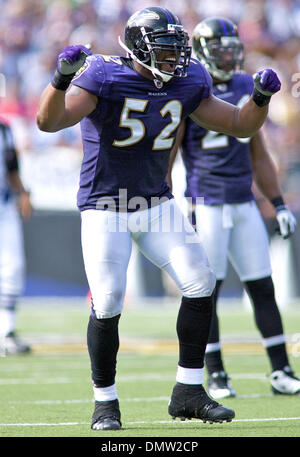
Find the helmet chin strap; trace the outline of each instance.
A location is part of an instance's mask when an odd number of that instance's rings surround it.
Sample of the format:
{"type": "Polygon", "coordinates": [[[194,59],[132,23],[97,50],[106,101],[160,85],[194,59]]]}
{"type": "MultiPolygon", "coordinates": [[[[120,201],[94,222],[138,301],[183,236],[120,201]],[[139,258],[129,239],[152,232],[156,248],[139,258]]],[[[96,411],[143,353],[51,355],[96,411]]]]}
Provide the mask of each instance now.
{"type": "Polygon", "coordinates": [[[148,65],[139,60],[134,54],[122,41],[120,36],[119,35],[118,40],[118,41],[120,45],[128,54],[132,59],[133,60],[137,62],[152,73],[154,77],[157,81],[162,83],[164,82],[168,82],[172,79],[173,75],[168,75],[161,72],[156,68],[148,65]]]}

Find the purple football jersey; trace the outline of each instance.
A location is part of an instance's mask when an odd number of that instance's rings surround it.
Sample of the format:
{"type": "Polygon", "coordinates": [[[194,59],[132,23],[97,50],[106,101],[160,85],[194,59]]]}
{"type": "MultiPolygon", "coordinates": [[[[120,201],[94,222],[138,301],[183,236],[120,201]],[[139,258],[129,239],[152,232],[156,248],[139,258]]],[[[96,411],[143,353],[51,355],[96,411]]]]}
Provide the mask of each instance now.
{"type": "MultiPolygon", "coordinates": [[[[207,130],[201,127],[188,118],[186,122],[186,130],[182,146],[182,155],[187,174],[187,181],[186,196],[194,198],[199,197],[204,197],[204,204],[240,203],[249,201],[254,199],[251,188],[252,184],[252,172],[250,152],[250,138],[238,138],[207,130]]],[[[246,102],[253,89],[253,78],[247,74],[236,74],[229,82],[213,85],[213,94],[223,100],[239,106],[246,102]]]]}
{"type": "MultiPolygon", "coordinates": [[[[148,203],[152,197],[166,196],[172,198],[166,179],[170,153],[179,123],[196,109],[202,99],[209,96],[212,86],[211,78],[203,66],[192,59],[186,78],[174,78],[160,88],[156,87],[153,81],[146,79],[125,63],[125,59],[115,56],[94,55],[87,58],[86,62],[71,83],[87,90],[99,97],[96,109],[81,121],[81,126],[84,154],[81,170],[77,203],[80,210],[95,208],[103,209],[99,203],[107,197],[115,202],[117,210],[124,206],[120,199],[120,189],[126,189],[127,202],[134,197],[143,197],[148,203]]],[[[134,210],[139,208],[128,208],[134,210]]]]}

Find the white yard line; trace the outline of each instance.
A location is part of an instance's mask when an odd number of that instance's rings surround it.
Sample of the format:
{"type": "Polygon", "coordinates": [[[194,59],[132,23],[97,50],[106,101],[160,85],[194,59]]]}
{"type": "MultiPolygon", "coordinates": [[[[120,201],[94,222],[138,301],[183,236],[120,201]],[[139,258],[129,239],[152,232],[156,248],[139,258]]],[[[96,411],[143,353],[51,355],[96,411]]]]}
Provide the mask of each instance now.
{"type": "MultiPolygon", "coordinates": [[[[89,425],[91,422],[67,422],[51,423],[39,422],[37,423],[0,423],[0,427],[7,427],[11,426],[20,427],[26,427],[61,426],[68,426],[89,425]]],[[[124,425],[141,425],[164,424],[177,424],[175,425],[182,424],[199,423],[199,420],[180,421],[168,420],[164,420],[162,421],[132,421],[124,422],[124,425]]],[[[234,419],[231,423],[246,422],[257,422],[280,421],[295,421],[300,420],[300,417],[279,417],[277,418],[274,417],[270,418],[256,418],[234,419]]]]}
{"type": "MultiPolygon", "coordinates": [[[[38,377],[46,376],[42,373],[35,373],[35,377],[15,378],[0,378],[0,386],[3,385],[34,384],[32,385],[41,384],[53,384],[55,383],[60,384],[81,382],[85,381],[85,377],[62,377],[42,379],[38,377]]],[[[140,380],[165,381],[175,380],[175,374],[170,374],[146,373],[142,374],[138,373],[133,373],[133,374],[117,376],[117,382],[127,382],[134,381],[138,378],[140,380]]],[[[267,376],[263,374],[258,373],[244,374],[236,374],[230,375],[231,379],[240,379],[238,380],[247,379],[253,379],[265,381],[269,381],[267,376]]],[[[91,378],[87,377],[87,381],[91,378]]]]}
{"type": "MultiPolygon", "coordinates": [[[[89,403],[93,403],[94,401],[92,398],[90,399],[84,399],[62,400],[44,400],[22,401],[14,401],[14,400],[7,402],[10,404],[38,404],[36,405],[43,404],[68,404],[89,403]]],[[[129,398],[119,399],[120,402],[150,402],[169,401],[170,397],[164,396],[160,396],[162,397],[142,398],[129,398]]]]}
{"type": "Polygon", "coordinates": [[[55,384],[59,384],[74,383],[78,382],[82,383],[83,382],[83,378],[57,378],[45,379],[41,379],[37,377],[38,378],[20,378],[18,379],[14,378],[0,379],[0,386],[5,385],[25,385],[23,384],[32,385],[55,384]]]}
{"type": "MultiPolygon", "coordinates": [[[[6,402],[10,404],[27,405],[39,405],[72,404],[77,404],[92,403],[95,401],[91,398],[92,399],[82,399],[60,400],[43,400],[21,401],[13,400],[6,402]]],[[[151,402],[169,401],[170,397],[166,396],[159,396],[161,397],[139,398],[121,398],[118,400],[122,403],[123,402],[135,402],[137,403],[142,402],[146,403],[151,402]]],[[[272,397],[272,393],[266,395],[260,394],[253,394],[245,395],[239,395],[235,398],[238,399],[264,398],[272,397]]],[[[1,403],[5,402],[2,400],[0,400],[1,403]]]]}

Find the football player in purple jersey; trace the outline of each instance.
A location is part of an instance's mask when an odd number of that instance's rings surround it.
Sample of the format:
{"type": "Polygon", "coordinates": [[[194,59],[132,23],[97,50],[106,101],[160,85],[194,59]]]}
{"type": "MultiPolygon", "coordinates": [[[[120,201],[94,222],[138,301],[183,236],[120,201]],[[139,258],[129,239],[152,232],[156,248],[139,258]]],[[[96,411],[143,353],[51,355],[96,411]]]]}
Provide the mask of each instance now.
{"type": "Polygon", "coordinates": [[[92,419],[92,428],[96,430],[121,429],[121,420],[115,379],[117,354],[119,346],[118,324],[122,309],[126,283],[126,273],[133,240],[144,255],[170,275],[183,294],[176,327],[179,343],[179,358],[176,379],[168,410],[171,417],[196,418],[211,422],[231,421],[235,412],[210,399],[203,387],[203,371],[205,350],[210,326],[215,279],[198,236],[175,203],[166,180],[170,154],[179,124],[189,116],[207,128],[242,137],[254,135],[266,119],[270,97],[281,88],[277,74],[269,69],[257,74],[252,96],[242,108],[226,103],[213,95],[211,76],[200,62],[191,58],[191,48],[188,44],[188,35],[176,16],[164,8],[150,7],[139,11],[129,18],[125,28],[125,40],[119,39],[121,45],[127,53],[127,57],[94,55],[82,46],[68,46],[58,57],[57,69],[51,82],[42,94],[37,115],[37,122],[40,129],[51,132],[66,128],[80,122],[84,151],[78,195],[78,207],[81,212],[83,256],[93,304],[88,327],[88,346],[91,362],[95,407],[92,419]]]}
{"type": "MultiPolygon", "coordinates": [[[[205,360],[208,373],[208,390],[210,395],[217,399],[236,395],[223,364],[217,312],[217,301],[222,283],[226,276],[228,257],[252,300],[256,324],[262,337],[262,341],[269,359],[272,372],[270,377],[272,392],[280,394],[296,394],[300,392],[300,380],[296,378],[290,366],[287,353],[281,317],[276,303],[271,273],[268,236],[262,218],[254,200],[252,189],[252,177],[266,198],[274,205],[280,233],[284,239],[293,233],[296,222],[293,215],[284,203],[274,164],[265,147],[261,133],[257,133],[248,138],[240,138],[218,133],[213,129],[201,127],[188,118],[180,127],[175,145],[170,155],[169,182],[171,186],[171,171],[178,147],[181,145],[187,184],[185,195],[191,199],[196,229],[200,236],[211,266],[217,279],[213,315],[205,360]]],[[[253,77],[241,71],[244,59],[243,46],[238,35],[237,26],[229,20],[221,17],[211,17],[197,24],[193,34],[193,54],[206,68],[213,78],[213,92],[216,97],[241,107],[250,98],[253,90],[253,77]]]]}

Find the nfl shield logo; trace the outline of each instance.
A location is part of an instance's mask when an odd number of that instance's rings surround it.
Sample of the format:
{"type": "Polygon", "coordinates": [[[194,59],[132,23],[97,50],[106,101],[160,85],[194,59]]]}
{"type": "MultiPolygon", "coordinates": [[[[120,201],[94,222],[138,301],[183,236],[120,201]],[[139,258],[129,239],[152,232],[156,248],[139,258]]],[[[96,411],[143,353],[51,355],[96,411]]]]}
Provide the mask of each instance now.
{"type": "Polygon", "coordinates": [[[163,87],[163,82],[159,80],[155,79],[154,78],[154,83],[157,88],[160,89],[163,87]]]}

